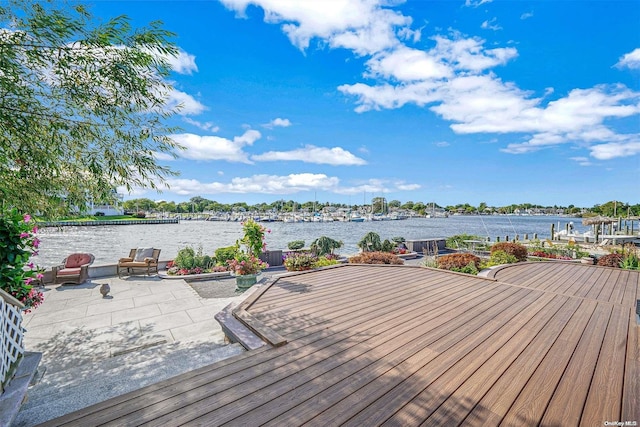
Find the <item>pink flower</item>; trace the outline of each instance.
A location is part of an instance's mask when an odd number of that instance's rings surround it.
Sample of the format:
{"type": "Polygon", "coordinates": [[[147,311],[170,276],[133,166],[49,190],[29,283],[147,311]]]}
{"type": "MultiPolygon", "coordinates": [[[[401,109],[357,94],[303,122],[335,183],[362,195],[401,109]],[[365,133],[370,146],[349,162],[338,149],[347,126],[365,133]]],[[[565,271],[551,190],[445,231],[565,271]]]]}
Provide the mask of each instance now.
{"type": "Polygon", "coordinates": [[[37,233],[38,232],[38,228],[39,227],[35,226],[33,227],[31,232],[33,233],[37,233]]]}
{"type": "Polygon", "coordinates": [[[34,279],[31,277],[27,277],[25,280],[25,284],[29,285],[34,279]]]}
{"type": "Polygon", "coordinates": [[[25,232],[21,232],[23,233],[20,233],[20,238],[23,239],[31,236],[30,235],[30,234],[25,232]]]}
{"type": "Polygon", "coordinates": [[[27,265],[30,269],[34,269],[35,266],[33,262],[29,262],[27,265]]]}
{"type": "Polygon", "coordinates": [[[32,217],[28,214],[25,214],[23,217],[23,221],[26,223],[30,222],[31,218],[32,217]]]}
{"type": "Polygon", "coordinates": [[[38,248],[39,244],[40,244],[40,240],[37,238],[35,238],[33,242],[33,246],[34,248],[38,248]]]}
{"type": "Polygon", "coordinates": [[[41,273],[38,273],[36,276],[37,279],[40,280],[45,276],[41,273]]]}
{"type": "Polygon", "coordinates": [[[267,233],[271,233],[271,229],[269,229],[268,228],[267,233]]]}

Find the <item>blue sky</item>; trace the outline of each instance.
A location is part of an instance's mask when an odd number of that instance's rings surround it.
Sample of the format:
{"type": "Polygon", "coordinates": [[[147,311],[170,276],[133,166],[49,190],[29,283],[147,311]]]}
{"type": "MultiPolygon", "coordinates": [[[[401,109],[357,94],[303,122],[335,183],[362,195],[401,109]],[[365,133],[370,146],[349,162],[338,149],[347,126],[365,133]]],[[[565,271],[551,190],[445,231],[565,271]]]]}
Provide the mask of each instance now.
{"type": "Polygon", "coordinates": [[[485,202],[496,207],[516,203],[591,206],[615,199],[633,204],[640,202],[640,4],[636,1],[584,1],[396,0],[225,0],[217,1],[97,1],[91,11],[102,19],[126,13],[137,27],[158,19],[175,34],[181,57],[174,59],[171,78],[176,88],[170,99],[182,104],[181,114],[171,120],[183,129],[172,137],[188,148],[176,160],[160,159],[181,173],[162,194],[142,188],[126,196],[179,201],[199,196],[225,203],[245,201],[251,204],[285,199],[326,201],[357,204],[381,195],[389,200],[432,202],[444,205],[485,202]]]}

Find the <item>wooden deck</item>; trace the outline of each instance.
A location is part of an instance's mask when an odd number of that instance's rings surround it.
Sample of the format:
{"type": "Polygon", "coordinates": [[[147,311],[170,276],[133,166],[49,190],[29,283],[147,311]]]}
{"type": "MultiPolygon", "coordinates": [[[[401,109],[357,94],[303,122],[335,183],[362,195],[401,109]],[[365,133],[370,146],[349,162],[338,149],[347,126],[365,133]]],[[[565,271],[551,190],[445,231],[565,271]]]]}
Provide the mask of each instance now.
{"type": "Polygon", "coordinates": [[[419,425],[602,426],[606,422],[640,421],[640,328],[636,322],[636,302],[640,297],[640,272],[565,263],[529,263],[495,270],[489,279],[417,267],[345,265],[281,278],[250,297],[236,312],[236,316],[272,344],[64,416],[44,425],[98,426],[255,425],[292,426],[296,425],[405,426],[419,425]]]}

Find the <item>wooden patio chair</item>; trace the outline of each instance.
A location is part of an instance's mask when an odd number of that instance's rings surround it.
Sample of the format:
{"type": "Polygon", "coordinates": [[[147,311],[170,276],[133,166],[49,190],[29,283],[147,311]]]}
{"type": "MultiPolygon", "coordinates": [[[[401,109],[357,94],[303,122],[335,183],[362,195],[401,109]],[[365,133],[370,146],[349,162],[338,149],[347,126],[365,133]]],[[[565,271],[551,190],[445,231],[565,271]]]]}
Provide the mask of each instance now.
{"type": "Polygon", "coordinates": [[[142,271],[148,276],[150,276],[152,272],[158,273],[158,261],[161,250],[153,248],[140,248],[136,249],[131,249],[129,256],[124,258],[120,258],[117,265],[117,271],[118,277],[121,277],[123,271],[130,275],[136,271],[142,271]]]}
{"type": "Polygon", "coordinates": [[[52,269],[53,284],[80,284],[85,282],[88,278],[88,267],[94,262],[95,258],[93,254],[85,253],[74,253],[65,258],[59,266],[54,266],[52,269]]]}

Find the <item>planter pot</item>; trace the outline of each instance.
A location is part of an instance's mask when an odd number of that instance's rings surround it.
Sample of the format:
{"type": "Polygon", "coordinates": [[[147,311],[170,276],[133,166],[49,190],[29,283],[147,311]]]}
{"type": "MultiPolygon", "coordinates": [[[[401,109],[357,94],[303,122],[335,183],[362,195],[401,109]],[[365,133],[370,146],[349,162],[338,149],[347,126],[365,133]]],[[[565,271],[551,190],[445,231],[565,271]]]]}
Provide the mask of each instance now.
{"type": "Polygon", "coordinates": [[[257,278],[258,274],[251,274],[247,275],[236,275],[236,290],[244,292],[252,286],[257,283],[257,278]]]}
{"type": "Polygon", "coordinates": [[[595,259],[591,257],[585,257],[581,258],[581,263],[583,264],[594,265],[595,263],[595,259]]]}

